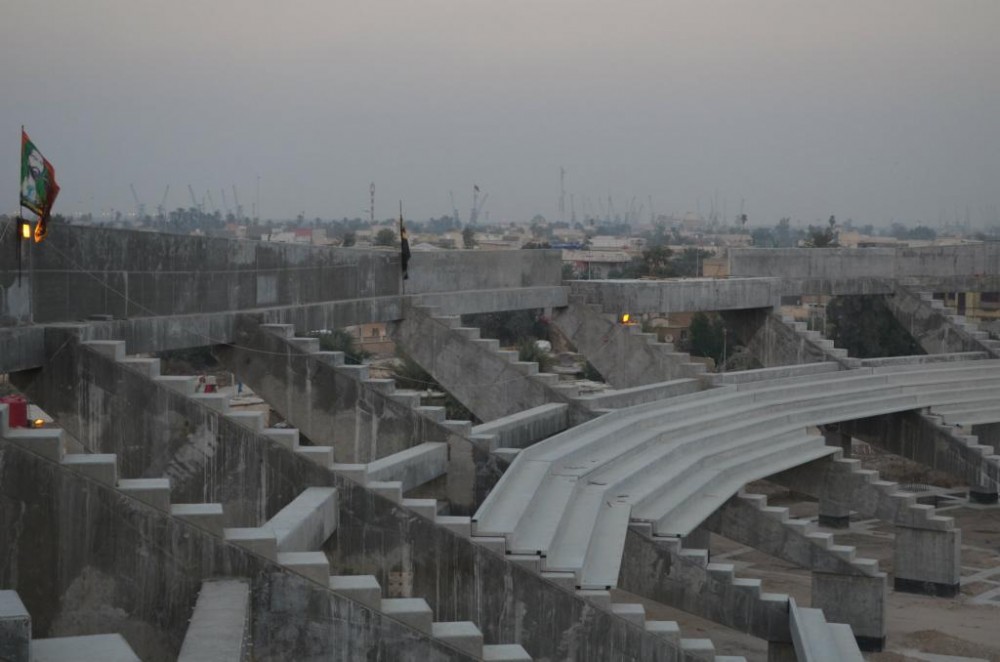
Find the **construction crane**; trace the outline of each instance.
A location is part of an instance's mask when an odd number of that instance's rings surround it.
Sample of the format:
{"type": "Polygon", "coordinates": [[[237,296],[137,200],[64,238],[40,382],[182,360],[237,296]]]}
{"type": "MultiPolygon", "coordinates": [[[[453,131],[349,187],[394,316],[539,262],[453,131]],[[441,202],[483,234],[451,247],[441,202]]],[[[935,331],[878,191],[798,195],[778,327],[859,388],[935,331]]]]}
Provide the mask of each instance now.
{"type": "Polygon", "coordinates": [[[170,186],[169,184],[165,186],[165,190],[160,203],[157,207],[157,214],[158,220],[165,221],[166,219],[166,210],[165,205],[168,193],[169,193],[170,186]]]}
{"type": "Polygon", "coordinates": [[[221,197],[225,214],[227,219],[229,218],[230,214],[230,209],[226,198],[226,194],[224,188],[220,188],[221,197]]]}
{"type": "Polygon", "coordinates": [[[480,199],[480,189],[478,185],[474,185],[473,196],[473,204],[470,213],[470,224],[475,225],[484,206],[488,197],[488,193],[483,195],[480,199]]]}
{"type": "Polygon", "coordinates": [[[455,204],[454,196],[452,191],[449,191],[450,198],[452,210],[452,217],[454,222],[460,226],[461,223],[460,220],[459,212],[455,204]]]}
{"type": "Polygon", "coordinates": [[[192,208],[197,211],[201,213],[201,206],[198,201],[192,186],[191,184],[188,184],[188,188],[192,204],[192,208]]]}
{"type": "Polygon", "coordinates": [[[136,205],[136,219],[141,221],[145,216],[145,205],[140,202],[133,184],[130,184],[130,189],[136,205]]]}
{"type": "Polygon", "coordinates": [[[243,221],[243,209],[239,202],[237,189],[234,183],[232,186],[237,221],[243,221]]]}
{"type": "Polygon", "coordinates": [[[210,213],[214,213],[217,209],[214,200],[211,195],[210,190],[206,190],[206,197],[208,201],[209,205],[205,210],[211,210],[210,213]]]}

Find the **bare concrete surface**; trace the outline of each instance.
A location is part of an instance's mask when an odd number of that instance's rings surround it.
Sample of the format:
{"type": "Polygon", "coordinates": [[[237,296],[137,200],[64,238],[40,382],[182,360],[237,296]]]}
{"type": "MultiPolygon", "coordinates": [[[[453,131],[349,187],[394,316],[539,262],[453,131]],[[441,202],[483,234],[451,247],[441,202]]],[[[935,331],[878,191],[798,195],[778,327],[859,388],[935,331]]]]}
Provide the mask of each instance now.
{"type": "MultiPolygon", "coordinates": [[[[976,505],[957,499],[939,506],[941,514],[953,517],[963,533],[961,594],[955,600],[890,591],[888,608],[888,638],[884,652],[866,654],[865,658],[874,662],[930,661],[935,662],[968,662],[972,660],[1000,661],[1000,507],[976,505]]],[[[810,578],[808,572],[713,534],[711,538],[711,562],[733,563],[737,576],[762,579],[764,591],[788,593],[804,606],[810,604],[810,578]]],[[[658,605],[645,602],[648,618],[677,620],[685,637],[707,637],[716,642],[717,654],[744,655],[748,661],[766,659],[766,643],[675,610],[658,611],[658,605]]],[[[891,574],[893,570],[892,526],[876,520],[852,521],[850,529],[818,529],[835,535],[837,544],[855,545],[859,556],[877,559],[882,570],[891,574]]],[[[818,508],[815,502],[801,501],[776,489],[766,490],[763,483],[754,483],[750,491],[770,491],[769,503],[791,508],[791,517],[815,518],[818,508]]]]}

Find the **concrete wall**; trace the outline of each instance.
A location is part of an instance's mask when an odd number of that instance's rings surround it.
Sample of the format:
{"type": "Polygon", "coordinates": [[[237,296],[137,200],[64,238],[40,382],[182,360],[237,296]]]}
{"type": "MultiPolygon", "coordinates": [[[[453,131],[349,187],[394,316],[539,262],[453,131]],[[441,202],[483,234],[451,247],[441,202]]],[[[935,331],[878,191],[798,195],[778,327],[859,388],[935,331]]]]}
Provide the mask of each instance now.
{"type": "Polygon", "coordinates": [[[907,329],[923,350],[929,354],[968,352],[982,352],[991,353],[990,348],[984,345],[959,325],[955,324],[949,317],[952,313],[946,309],[934,309],[929,302],[922,300],[915,291],[896,285],[891,296],[885,297],[887,307],[903,328],[907,329]]]}
{"type": "Polygon", "coordinates": [[[650,342],[650,337],[635,334],[636,327],[623,326],[603,316],[588,305],[573,303],[558,312],[552,319],[553,323],[603,376],[606,382],[616,389],[621,389],[658,383],[689,375],[684,366],[692,361],[686,353],[674,352],[671,345],[650,342]]]}
{"type": "MultiPolygon", "coordinates": [[[[384,587],[389,585],[390,573],[412,573],[412,595],[426,598],[439,621],[471,620],[479,624],[488,642],[518,641],[537,658],[602,662],[609,659],[671,661],[680,653],[670,643],[602,610],[531,572],[343,478],[187,397],[157,387],[153,382],[128,379],[129,370],[111,362],[88,359],[82,349],[64,337],[52,337],[52,353],[44,370],[16,376],[18,385],[74,435],[100,452],[119,452],[120,477],[170,477],[173,502],[223,502],[229,524],[255,526],[267,520],[309,486],[335,486],[339,489],[340,525],[327,547],[334,573],[375,574],[384,587]],[[98,388],[86,387],[92,380],[98,388]]],[[[78,526],[90,528],[87,519],[80,518],[78,526]]]]}
{"type": "Polygon", "coordinates": [[[570,281],[570,296],[577,301],[600,306],[603,312],[616,315],[626,312],[633,314],[675,312],[714,311],[769,307],[777,306],[785,289],[781,281],[775,278],[700,279],[648,280],[570,281]]]}
{"type": "Polygon", "coordinates": [[[31,286],[32,282],[30,268],[34,253],[38,250],[32,242],[23,242],[17,238],[16,222],[12,220],[0,223],[0,327],[27,324],[31,324],[31,286]],[[20,250],[22,268],[19,273],[17,258],[20,250]]]}
{"type": "Polygon", "coordinates": [[[765,367],[811,363],[822,363],[830,360],[829,355],[818,344],[807,339],[781,320],[780,316],[769,309],[759,309],[724,313],[723,317],[727,327],[735,333],[737,341],[745,347],[747,351],[765,367]]]}
{"type": "Polygon", "coordinates": [[[558,286],[562,284],[562,270],[561,250],[499,250],[493,251],[475,250],[471,251],[428,251],[414,252],[408,265],[409,277],[404,286],[406,294],[420,294],[472,290],[523,288],[537,286],[558,286]]]}
{"type": "Polygon", "coordinates": [[[658,544],[651,538],[630,527],[627,533],[618,587],[624,590],[711,620],[736,630],[770,641],[791,642],[787,602],[758,600],[754,591],[734,585],[731,580],[713,576],[695,561],[687,559],[672,550],[668,544],[658,544]]]}
{"type": "Polygon", "coordinates": [[[567,404],[571,421],[575,423],[593,417],[583,407],[551,387],[527,376],[508,359],[485,347],[482,341],[469,339],[458,333],[441,321],[427,314],[426,309],[414,307],[407,309],[402,320],[391,328],[392,337],[410,356],[481,421],[487,422],[542,405],[554,402],[567,404]]]}
{"type": "Polygon", "coordinates": [[[892,279],[911,279],[937,284],[937,291],[988,291],[997,289],[1000,278],[1000,245],[993,243],[977,244],[915,248],[806,249],[732,249],[729,254],[730,276],[735,277],[778,277],[785,281],[785,294],[819,293],[832,294],[889,294],[892,279]]]}
{"type": "Polygon", "coordinates": [[[252,581],[252,643],[254,660],[323,659],[465,660],[471,659],[361,605],[341,597],[258,556],[221,541],[217,536],[170,516],[13,445],[0,442],[0,515],[5,524],[0,530],[0,543],[5,551],[0,568],[0,584],[17,589],[32,615],[34,638],[119,632],[142,659],[151,662],[176,660],[203,580],[219,576],[249,577],[252,581]]]}

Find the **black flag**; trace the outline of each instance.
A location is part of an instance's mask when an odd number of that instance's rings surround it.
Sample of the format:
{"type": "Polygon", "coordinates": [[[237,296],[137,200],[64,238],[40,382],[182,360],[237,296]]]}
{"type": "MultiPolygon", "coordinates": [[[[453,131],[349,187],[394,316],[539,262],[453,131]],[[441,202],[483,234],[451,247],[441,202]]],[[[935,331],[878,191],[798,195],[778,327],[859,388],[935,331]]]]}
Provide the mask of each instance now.
{"type": "Polygon", "coordinates": [[[408,263],[411,254],[407,234],[403,220],[402,212],[400,212],[399,225],[399,229],[401,244],[401,261],[402,277],[404,280],[408,279],[408,263]]]}

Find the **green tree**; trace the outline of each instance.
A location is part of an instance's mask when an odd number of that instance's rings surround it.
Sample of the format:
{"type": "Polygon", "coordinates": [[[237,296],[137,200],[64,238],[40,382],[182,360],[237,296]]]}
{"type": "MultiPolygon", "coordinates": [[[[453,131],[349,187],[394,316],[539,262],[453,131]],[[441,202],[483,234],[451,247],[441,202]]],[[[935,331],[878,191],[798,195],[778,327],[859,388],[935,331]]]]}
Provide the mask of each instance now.
{"type": "Polygon", "coordinates": [[[665,246],[656,246],[644,251],[641,256],[640,261],[641,276],[648,276],[660,278],[671,277],[674,273],[674,269],[671,262],[672,250],[665,246]]]}
{"type": "Polygon", "coordinates": [[[475,232],[473,228],[467,225],[462,232],[463,245],[465,249],[473,249],[478,243],[475,238],[475,232]]]}
{"type": "Polygon", "coordinates": [[[379,230],[374,240],[374,246],[395,246],[397,243],[396,234],[392,229],[384,228],[379,230]]]}
{"type": "Polygon", "coordinates": [[[728,349],[726,345],[726,331],[722,319],[716,315],[710,316],[702,311],[693,315],[688,331],[688,339],[684,350],[695,356],[712,358],[718,366],[722,364],[728,349]]]}
{"type": "Polygon", "coordinates": [[[687,247],[677,256],[673,260],[673,267],[676,275],[684,277],[697,277],[702,275],[702,270],[701,266],[706,258],[710,258],[713,254],[709,251],[693,247],[687,247]]]}
{"type": "Polygon", "coordinates": [[[312,332],[309,336],[318,338],[320,342],[320,350],[325,351],[339,351],[344,353],[346,365],[359,365],[371,357],[370,353],[356,346],[354,336],[343,329],[337,329],[330,331],[312,332]]]}
{"type": "Polygon", "coordinates": [[[401,349],[397,347],[395,364],[391,368],[396,385],[401,388],[423,391],[430,389],[444,393],[447,419],[477,421],[476,417],[435,380],[429,373],[401,349]]]}
{"type": "Polygon", "coordinates": [[[350,247],[355,245],[356,241],[356,236],[355,232],[351,231],[347,231],[343,234],[341,246],[346,247],[350,247]]]}
{"type": "Polygon", "coordinates": [[[860,358],[907,356],[925,353],[909,332],[898,321],[880,296],[846,296],[833,298],[826,306],[827,334],[838,346],[847,349],[850,356],[860,358]]]}

